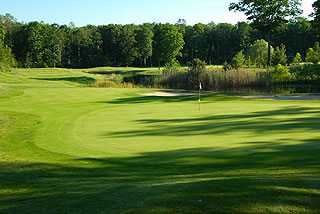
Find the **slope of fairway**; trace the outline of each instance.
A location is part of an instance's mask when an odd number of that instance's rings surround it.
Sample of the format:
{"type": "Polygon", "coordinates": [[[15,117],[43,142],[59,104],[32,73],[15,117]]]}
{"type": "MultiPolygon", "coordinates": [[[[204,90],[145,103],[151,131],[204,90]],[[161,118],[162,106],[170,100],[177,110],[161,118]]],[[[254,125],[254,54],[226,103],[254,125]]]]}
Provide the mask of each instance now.
{"type": "MultiPolygon", "coordinates": [[[[4,80],[0,88],[0,213],[257,213],[320,213],[320,187],[320,101],[261,101],[214,94],[204,94],[200,111],[196,96],[180,97],[154,97],[141,95],[153,90],[145,89],[104,89],[80,87],[70,84],[53,83],[44,78],[36,80],[41,86],[19,86],[4,80]]],[[[25,80],[30,83],[35,80],[25,80]]],[[[35,72],[36,76],[42,75],[35,72]]]]}

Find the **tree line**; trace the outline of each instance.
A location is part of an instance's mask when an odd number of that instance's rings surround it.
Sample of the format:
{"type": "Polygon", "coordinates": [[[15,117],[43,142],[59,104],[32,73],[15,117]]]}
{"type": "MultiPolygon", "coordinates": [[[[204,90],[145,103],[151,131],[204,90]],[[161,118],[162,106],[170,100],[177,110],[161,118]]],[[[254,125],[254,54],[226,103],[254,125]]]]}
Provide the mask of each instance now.
{"type": "MultiPolygon", "coordinates": [[[[78,68],[105,66],[161,66],[167,63],[178,63],[185,65],[197,58],[210,64],[221,64],[225,62],[231,62],[240,50],[246,52],[253,49],[253,45],[269,38],[251,24],[244,22],[239,22],[234,25],[227,23],[217,23],[187,25],[185,20],[181,19],[175,24],[146,23],[141,25],[119,25],[113,24],[97,26],[89,25],[82,27],[76,27],[72,22],[68,25],[48,24],[41,22],[22,23],[17,21],[11,14],[0,15],[1,44],[9,53],[11,48],[17,67],[55,67],[78,68]]],[[[284,47],[289,61],[293,61],[298,52],[304,57],[307,50],[315,44],[319,31],[312,22],[302,17],[296,17],[278,26],[274,29],[270,40],[273,47],[284,47]]],[[[320,17],[315,12],[314,17],[320,17]]]]}

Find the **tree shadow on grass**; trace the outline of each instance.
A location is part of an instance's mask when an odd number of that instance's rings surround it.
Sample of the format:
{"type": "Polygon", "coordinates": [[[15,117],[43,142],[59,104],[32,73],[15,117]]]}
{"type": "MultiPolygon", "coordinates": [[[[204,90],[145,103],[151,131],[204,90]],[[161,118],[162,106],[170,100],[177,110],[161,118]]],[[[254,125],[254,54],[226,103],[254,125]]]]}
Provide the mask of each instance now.
{"type": "Polygon", "coordinates": [[[320,112],[317,108],[292,106],[271,111],[258,111],[246,114],[217,115],[197,118],[159,119],[144,119],[136,121],[151,128],[147,130],[137,130],[130,132],[115,132],[107,138],[118,137],[129,138],[133,137],[162,135],[173,136],[211,134],[230,134],[244,131],[257,135],[275,131],[288,132],[283,139],[279,139],[272,142],[265,141],[253,142],[248,141],[240,142],[241,147],[225,149],[212,147],[142,153],[129,157],[82,158],[66,160],[60,160],[64,163],[51,163],[11,162],[0,159],[0,213],[146,213],[233,213],[248,214],[271,213],[320,213],[320,139],[311,137],[301,140],[291,138],[290,133],[297,131],[301,133],[311,131],[319,131],[320,112]],[[295,144],[287,144],[295,139],[295,144]],[[273,152],[262,152],[266,149],[273,152]]]}
{"type": "MultiPolygon", "coordinates": [[[[241,153],[237,150],[230,149],[204,148],[142,153],[135,157],[103,158],[98,159],[88,158],[75,159],[64,164],[26,163],[6,163],[0,162],[0,212],[7,213],[251,213],[290,213],[294,212],[303,213],[320,213],[320,169],[319,150],[287,151],[287,147],[280,142],[269,144],[265,141],[265,145],[279,152],[269,153],[241,153]]],[[[319,143],[318,139],[310,139],[298,144],[294,150],[298,150],[307,146],[316,148],[319,143]]],[[[252,149],[252,145],[244,145],[243,151],[252,149]]]]}
{"type": "Polygon", "coordinates": [[[75,83],[84,84],[89,84],[95,82],[95,79],[90,77],[82,76],[80,77],[70,77],[54,78],[32,78],[35,79],[39,80],[54,81],[66,81],[75,83]]]}
{"type": "MultiPolygon", "coordinates": [[[[169,97],[161,96],[157,96],[137,95],[139,96],[131,97],[120,98],[118,99],[105,101],[101,101],[98,103],[113,104],[121,105],[134,104],[142,104],[156,102],[160,102],[158,103],[165,102],[173,103],[176,102],[178,103],[183,102],[194,102],[198,103],[198,99],[199,99],[198,95],[182,96],[175,96],[169,97]]],[[[211,102],[219,102],[234,101],[238,101],[240,100],[246,102],[250,101],[249,99],[245,99],[231,96],[227,96],[222,94],[214,93],[216,94],[209,93],[211,94],[202,94],[201,97],[202,103],[211,102]]],[[[167,92],[172,92],[172,90],[162,90],[160,91],[167,92]]],[[[180,92],[184,92],[184,91],[179,91],[180,92]]],[[[189,91],[185,91],[186,92],[191,92],[189,91]]]]}
{"type": "Polygon", "coordinates": [[[113,74],[130,75],[140,75],[140,74],[145,72],[149,70],[145,69],[140,69],[138,70],[136,69],[124,71],[120,69],[121,70],[117,70],[103,71],[105,70],[97,71],[89,71],[88,73],[94,74],[109,75],[113,74]]]}
{"type": "Polygon", "coordinates": [[[320,112],[319,108],[290,106],[292,107],[277,108],[276,110],[260,111],[242,114],[217,115],[193,118],[161,119],[144,119],[133,121],[136,124],[140,124],[143,126],[136,126],[128,131],[106,132],[106,137],[123,138],[130,138],[148,136],[179,136],[216,135],[222,134],[225,135],[248,132],[254,136],[259,136],[271,133],[279,133],[288,134],[296,132],[320,131],[320,112]],[[144,127],[140,129],[139,127],[144,127]]]}

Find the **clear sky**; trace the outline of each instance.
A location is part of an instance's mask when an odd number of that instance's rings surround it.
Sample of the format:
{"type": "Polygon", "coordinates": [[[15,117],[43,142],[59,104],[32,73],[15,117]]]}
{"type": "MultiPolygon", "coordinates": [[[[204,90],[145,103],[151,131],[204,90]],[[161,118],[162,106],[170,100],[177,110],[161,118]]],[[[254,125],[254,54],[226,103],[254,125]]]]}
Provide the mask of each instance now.
{"type": "MultiPolygon", "coordinates": [[[[188,25],[193,25],[197,23],[201,23],[206,24],[212,22],[218,23],[225,22],[234,24],[240,21],[246,21],[246,17],[241,13],[228,12],[228,7],[231,2],[239,2],[235,0],[146,0],[0,0],[0,14],[4,14],[9,13],[15,17],[21,22],[40,21],[51,24],[56,23],[61,25],[74,22],[76,26],[84,26],[88,24],[96,25],[117,24],[141,24],[146,22],[169,23],[175,24],[180,18],[186,20],[188,25]]],[[[302,9],[306,12],[302,15],[306,17],[312,12],[312,3],[316,0],[302,0],[303,4],[302,9]]]]}

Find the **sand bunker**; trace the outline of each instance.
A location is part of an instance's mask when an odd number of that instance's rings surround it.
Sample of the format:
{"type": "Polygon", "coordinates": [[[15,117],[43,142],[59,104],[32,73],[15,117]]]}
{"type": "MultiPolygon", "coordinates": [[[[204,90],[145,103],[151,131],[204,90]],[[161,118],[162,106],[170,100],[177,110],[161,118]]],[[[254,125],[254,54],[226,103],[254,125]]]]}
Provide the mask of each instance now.
{"type": "Polygon", "coordinates": [[[188,96],[197,95],[197,93],[190,93],[174,92],[154,92],[150,93],[143,94],[141,95],[150,96],[155,96],[168,97],[183,96],[188,96]]]}
{"type": "Polygon", "coordinates": [[[15,70],[12,70],[12,73],[14,73],[18,76],[26,76],[24,75],[19,73],[15,70]]]}
{"type": "MultiPolygon", "coordinates": [[[[272,95],[268,96],[237,96],[237,97],[253,99],[273,100],[292,100],[311,101],[320,101],[320,95],[304,95],[286,96],[279,96],[272,95]]],[[[150,93],[146,93],[141,95],[148,96],[155,96],[166,97],[185,96],[190,96],[197,95],[197,93],[192,93],[174,92],[154,92],[150,93]]]]}
{"type": "Polygon", "coordinates": [[[313,95],[307,96],[309,95],[304,95],[286,96],[276,96],[272,95],[274,96],[239,96],[237,97],[245,98],[256,99],[273,100],[294,100],[311,101],[316,101],[320,100],[320,95],[313,95]]]}

